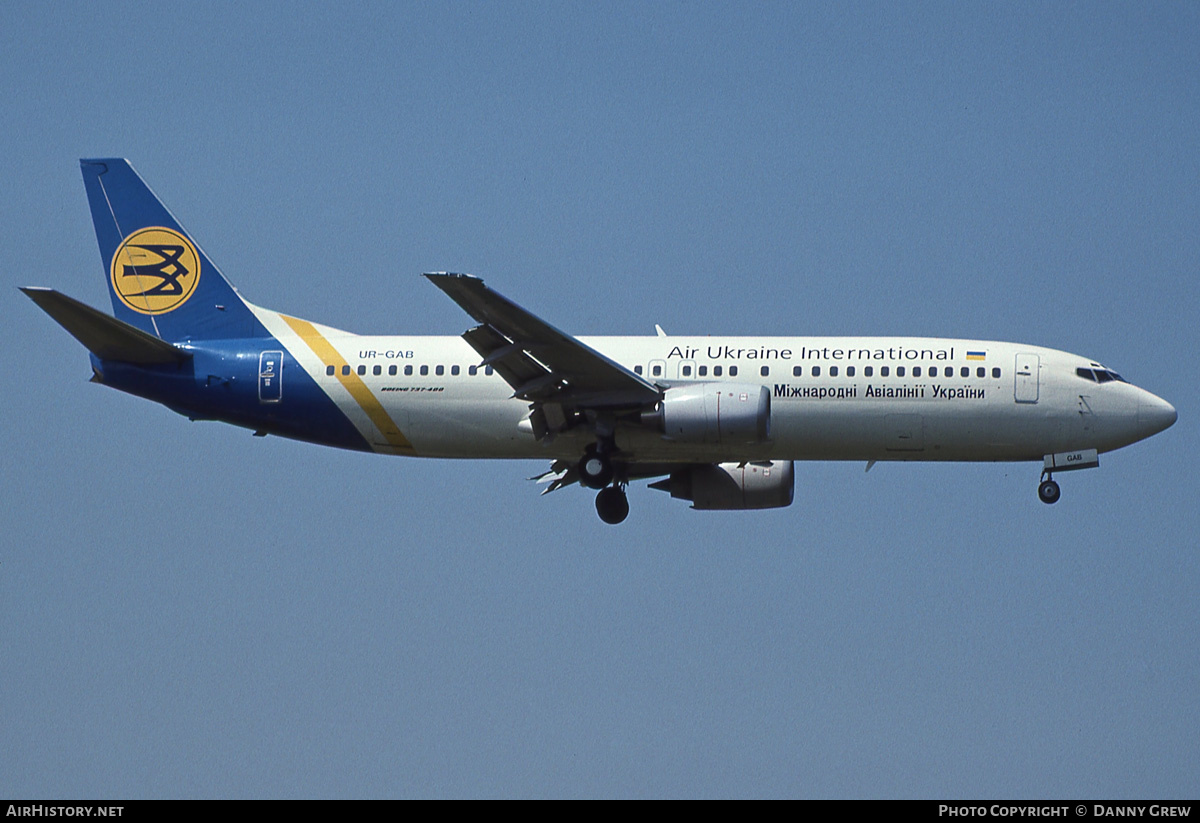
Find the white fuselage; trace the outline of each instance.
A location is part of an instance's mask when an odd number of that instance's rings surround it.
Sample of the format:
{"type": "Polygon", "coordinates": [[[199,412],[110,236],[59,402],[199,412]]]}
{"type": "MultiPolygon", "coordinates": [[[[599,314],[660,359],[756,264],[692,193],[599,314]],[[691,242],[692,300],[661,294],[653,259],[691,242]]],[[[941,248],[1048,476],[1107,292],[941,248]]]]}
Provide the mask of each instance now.
{"type": "MultiPolygon", "coordinates": [[[[734,338],[661,336],[579,338],[583,343],[665,389],[690,383],[767,388],[771,395],[770,440],[762,444],[704,445],[675,442],[645,426],[617,427],[616,444],[631,463],[719,462],[734,460],[900,460],[992,461],[1041,460],[1045,454],[1080,449],[1112,450],[1147,437],[1175,422],[1175,409],[1151,393],[1118,379],[1099,382],[1077,375],[1077,369],[1102,369],[1098,364],[1070,353],[1029,345],[973,340],[918,338],[734,338]]],[[[255,313],[326,393],[342,408],[377,451],[445,458],[578,458],[590,435],[566,433],[543,445],[529,426],[530,402],[516,399],[502,377],[481,366],[476,352],[459,337],[360,336],[312,324],[325,343],[314,347],[274,312],[255,308],[255,313]],[[401,447],[381,429],[379,408],[412,447],[401,447]],[[379,403],[373,415],[367,405],[379,403]]]]}

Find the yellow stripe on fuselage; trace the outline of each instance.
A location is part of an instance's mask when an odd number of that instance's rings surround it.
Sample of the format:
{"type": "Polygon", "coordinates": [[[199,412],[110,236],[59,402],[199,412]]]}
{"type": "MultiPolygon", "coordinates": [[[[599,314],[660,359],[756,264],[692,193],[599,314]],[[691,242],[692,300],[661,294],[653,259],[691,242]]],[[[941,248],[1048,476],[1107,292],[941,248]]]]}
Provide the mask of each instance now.
{"type": "Polygon", "coordinates": [[[288,325],[312,350],[326,367],[333,366],[335,376],[391,446],[402,453],[414,455],[416,450],[403,434],[379,401],[358,374],[352,369],[342,368],[349,365],[336,349],[307,321],[280,314],[280,316],[288,325]]]}

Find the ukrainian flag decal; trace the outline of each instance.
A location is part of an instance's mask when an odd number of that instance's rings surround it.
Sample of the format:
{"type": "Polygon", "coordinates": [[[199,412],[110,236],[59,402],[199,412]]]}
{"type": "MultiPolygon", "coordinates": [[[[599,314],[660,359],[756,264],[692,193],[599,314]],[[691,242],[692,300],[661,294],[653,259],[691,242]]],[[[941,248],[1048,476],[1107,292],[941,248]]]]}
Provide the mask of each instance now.
{"type": "Polygon", "coordinates": [[[966,360],[984,361],[986,358],[986,353],[982,351],[968,351],[966,354],[966,360]]]}

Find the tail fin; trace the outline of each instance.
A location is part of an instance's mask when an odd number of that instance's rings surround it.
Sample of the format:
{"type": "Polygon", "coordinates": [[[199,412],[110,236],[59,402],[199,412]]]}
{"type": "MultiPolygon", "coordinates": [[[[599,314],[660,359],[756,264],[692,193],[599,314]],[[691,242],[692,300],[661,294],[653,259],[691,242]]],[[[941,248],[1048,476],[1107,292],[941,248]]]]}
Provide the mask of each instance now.
{"type": "Polygon", "coordinates": [[[116,318],[166,341],[253,337],[267,334],[232,286],[125,159],[81,159],[81,167],[97,239],[116,318]]]}

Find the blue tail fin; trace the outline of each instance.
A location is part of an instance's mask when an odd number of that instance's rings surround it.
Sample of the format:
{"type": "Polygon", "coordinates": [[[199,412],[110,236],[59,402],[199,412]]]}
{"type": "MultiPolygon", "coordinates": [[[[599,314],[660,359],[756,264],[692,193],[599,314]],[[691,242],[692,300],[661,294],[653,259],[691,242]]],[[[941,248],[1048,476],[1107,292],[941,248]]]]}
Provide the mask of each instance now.
{"type": "Polygon", "coordinates": [[[265,336],[266,331],[227,280],[125,159],[81,159],[81,167],[99,247],[116,317],[166,341],[237,338],[265,336]]]}

